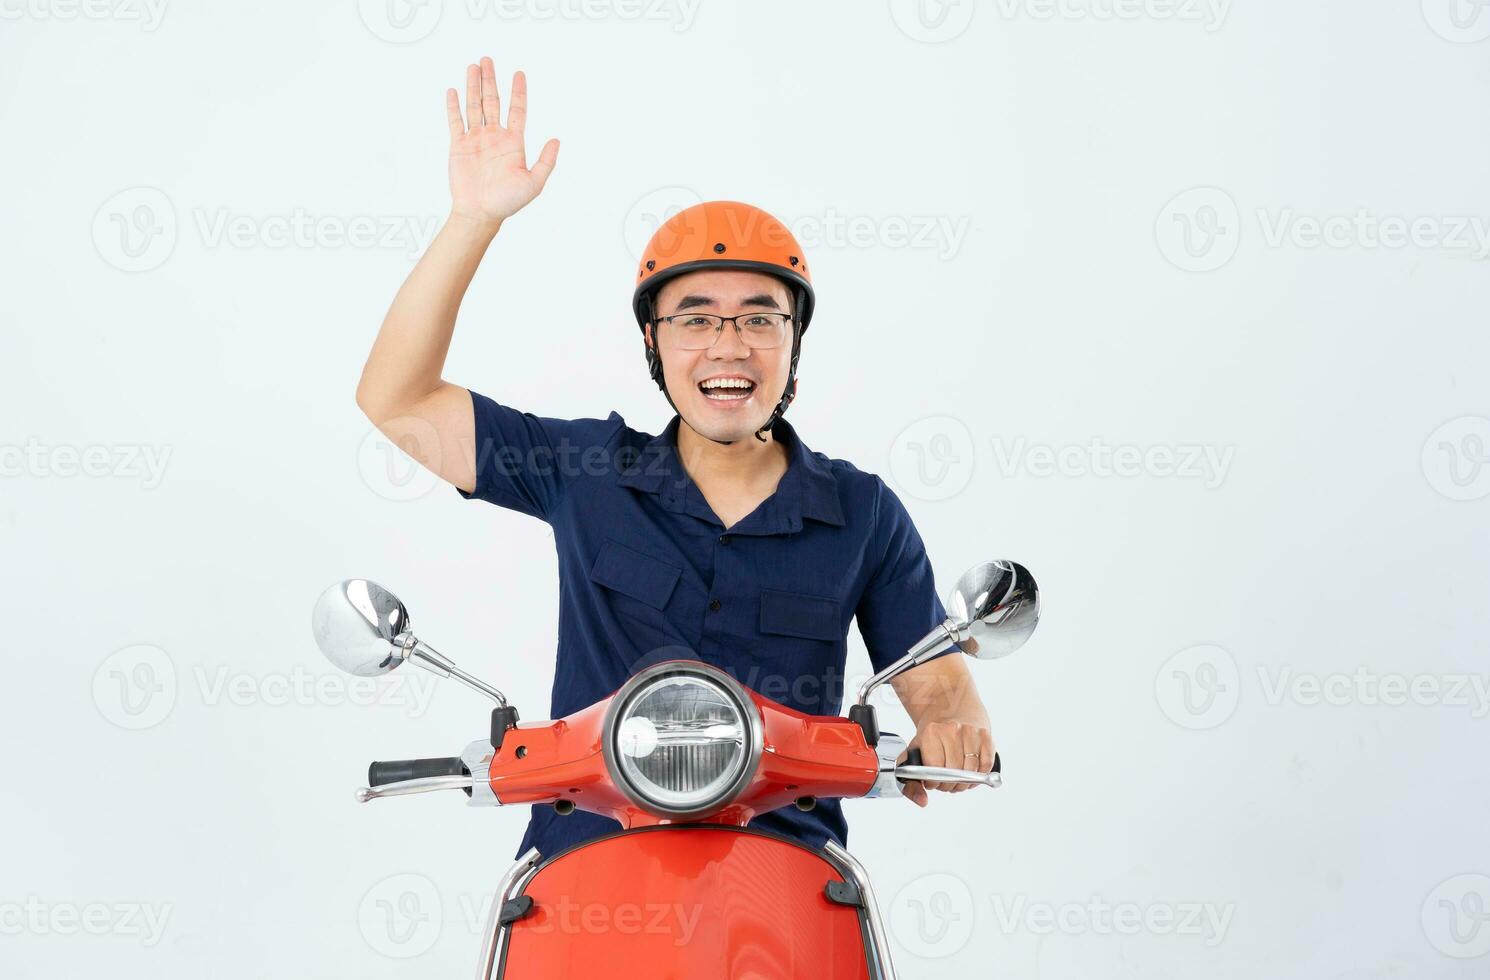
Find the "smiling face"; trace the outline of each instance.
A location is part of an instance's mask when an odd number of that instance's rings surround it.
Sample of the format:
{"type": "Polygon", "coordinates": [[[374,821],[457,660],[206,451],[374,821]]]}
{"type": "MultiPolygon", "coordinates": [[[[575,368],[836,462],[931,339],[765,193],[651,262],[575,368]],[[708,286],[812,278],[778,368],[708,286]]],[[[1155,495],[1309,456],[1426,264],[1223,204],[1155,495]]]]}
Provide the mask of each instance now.
{"type": "MultiPolygon", "coordinates": [[[[790,365],[791,323],[780,346],[769,349],[750,348],[731,325],[727,324],[712,347],[704,350],[686,350],[678,348],[676,322],[657,324],[655,336],[649,328],[648,340],[660,353],[667,390],[684,420],[696,431],[712,440],[727,441],[747,438],[766,421],[783,394],[790,365]]],[[[704,270],[685,274],[664,284],[654,300],[655,317],[691,312],[728,316],[758,312],[792,313],[788,286],[771,275],[733,270],[704,270]]]]}

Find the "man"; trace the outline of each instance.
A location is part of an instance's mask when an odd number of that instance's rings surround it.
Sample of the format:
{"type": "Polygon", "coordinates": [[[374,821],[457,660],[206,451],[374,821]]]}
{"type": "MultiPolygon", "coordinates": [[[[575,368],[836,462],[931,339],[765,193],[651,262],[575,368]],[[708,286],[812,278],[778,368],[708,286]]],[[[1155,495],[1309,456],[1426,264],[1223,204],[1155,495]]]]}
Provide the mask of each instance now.
{"type": "MultiPolygon", "coordinates": [[[[724,668],[764,695],[811,715],[840,712],[848,623],[856,616],[874,668],[884,668],[945,617],[921,540],[903,506],[880,478],[809,450],[782,416],[795,395],[797,362],[815,302],[805,255],[777,220],[749,205],[714,201],[680,213],[659,229],[636,272],[633,300],[652,376],[678,413],[659,437],[637,432],[614,412],[605,420],[536,418],[444,380],[442,372],[459,305],[481,258],[505,220],[540,193],[557,160],[558,142],[550,139],[531,168],[525,163],[526,82],[521,71],[514,76],[506,127],[501,127],[493,63],[468,66],[465,120],[455,90],[447,90],[452,214],[395,298],[366,363],[357,403],[383,432],[461,492],[547,521],[553,527],[560,573],[560,623],[551,715],[559,718],[609,695],[640,667],[659,660],[694,656],[724,668]]],[[[941,657],[891,682],[911,716],[925,764],[990,771],[995,757],[987,717],[961,657],[941,657]]],[[[561,817],[550,807],[536,807],[520,851],[534,845],[545,855],[618,828],[615,821],[580,811],[561,817]]],[[[819,846],[830,837],[846,842],[846,825],[838,801],[824,801],[810,813],[790,808],[759,816],[753,824],[819,846]]],[[[959,793],[966,785],[911,784],[906,793],[925,807],[928,789],[959,793]]]]}

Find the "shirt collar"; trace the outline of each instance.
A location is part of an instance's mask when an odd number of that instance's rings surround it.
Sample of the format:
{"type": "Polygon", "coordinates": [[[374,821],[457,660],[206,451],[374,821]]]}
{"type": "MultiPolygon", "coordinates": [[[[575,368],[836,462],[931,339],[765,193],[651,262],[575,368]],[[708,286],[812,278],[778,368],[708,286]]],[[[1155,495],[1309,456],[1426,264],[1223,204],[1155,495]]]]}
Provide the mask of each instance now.
{"type": "MultiPolygon", "coordinates": [[[[773,437],[783,443],[788,451],[788,467],[768,505],[759,512],[767,532],[800,530],[804,517],[837,526],[845,524],[835,476],[828,462],[805,446],[791,425],[783,418],[778,418],[772,429],[773,437]]],[[[636,457],[620,472],[618,484],[657,495],[665,508],[675,512],[690,512],[708,520],[713,516],[677,456],[677,435],[682,419],[675,414],[665,429],[636,450],[636,457]]]]}

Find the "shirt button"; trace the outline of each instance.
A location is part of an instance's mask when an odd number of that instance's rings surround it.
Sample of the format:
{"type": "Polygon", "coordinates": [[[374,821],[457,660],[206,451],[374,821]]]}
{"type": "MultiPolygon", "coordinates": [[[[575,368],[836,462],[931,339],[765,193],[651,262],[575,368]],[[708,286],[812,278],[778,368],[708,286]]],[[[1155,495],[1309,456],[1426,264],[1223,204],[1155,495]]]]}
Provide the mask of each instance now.
{"type": "Polygon", "coordinates": [[[728,533],[720,536],[719,540],[720,544],[724,545],[728,545],[731,541],[731,537],[728,533]]]}
{"type": "Polygon", "coordinates": [[[709,609],[712,611],[718,611],[721,607],[721,601],[717,598],[712,598],[709,603],[709,609]]]}

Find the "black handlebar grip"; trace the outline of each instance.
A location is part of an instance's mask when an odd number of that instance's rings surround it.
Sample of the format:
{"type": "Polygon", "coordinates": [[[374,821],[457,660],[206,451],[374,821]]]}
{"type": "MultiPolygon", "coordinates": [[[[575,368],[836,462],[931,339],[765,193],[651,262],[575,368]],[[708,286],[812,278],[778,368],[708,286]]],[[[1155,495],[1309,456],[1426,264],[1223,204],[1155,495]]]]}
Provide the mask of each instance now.
{"type": "MultiPolygon", "coordinates": [[[[904,765],[919,766],[924,765],[919,747],[913,747],[908,750],[904,765]]],[[[1001,757],[996,751],[991,771],[996,772],[1001,772],[1001,757]]]]}
{"type": "Polygon", "coordinates": [[[371,763],[368,772],[368,783],[371,788],[411,779],[447,775],[465,775],[469,773],[460,757],[384,761],[371,763]]]}

